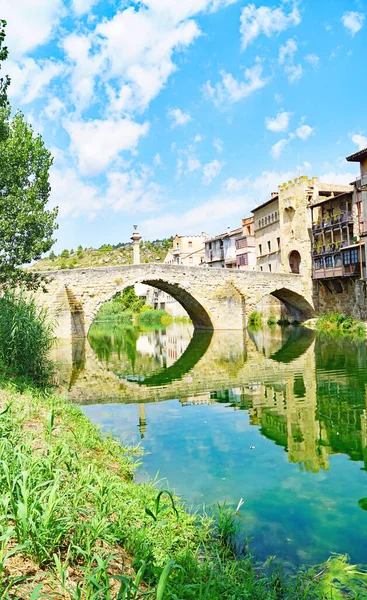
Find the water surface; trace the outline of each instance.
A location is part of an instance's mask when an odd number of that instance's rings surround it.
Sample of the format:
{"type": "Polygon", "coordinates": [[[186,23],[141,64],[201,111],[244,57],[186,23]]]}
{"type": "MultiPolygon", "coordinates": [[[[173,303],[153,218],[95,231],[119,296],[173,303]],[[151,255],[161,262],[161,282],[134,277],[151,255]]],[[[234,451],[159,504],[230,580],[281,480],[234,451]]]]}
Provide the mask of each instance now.
{"type": "Polygon", "coordinates": [[[198,505],[224,501],[236,507],[241,497],[245,501],[240,511],[242,527],[248,537],[253,537],[252,548],[260,559],[275,555],[294,564],[322,562],[333,552],[349,553],[354,562],[367,562],[367,513],[363,499],[367,497],[367,429],[366,398],[367,368],[366,343],[320,336],[302,327],[276,328],[251,332],[193,332],[191,325],[174,324],[166,329],[146,331],[109,324],[92,327],[88,343],[61,344],[56,353],[63,363],[62,382],[72,400],[82,404],[84,412],[96,423],[125,442],[142,444],[145,454],[136,478],[141,481],[157,476],[165,481],[195,509],[198,505]]]}

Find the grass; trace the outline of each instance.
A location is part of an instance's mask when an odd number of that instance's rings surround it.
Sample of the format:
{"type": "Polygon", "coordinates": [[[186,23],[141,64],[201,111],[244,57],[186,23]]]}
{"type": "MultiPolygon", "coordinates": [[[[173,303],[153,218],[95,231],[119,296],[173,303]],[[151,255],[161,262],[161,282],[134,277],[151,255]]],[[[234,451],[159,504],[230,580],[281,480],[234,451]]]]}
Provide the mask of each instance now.
{"type": "Polygon", "coordinates": [[[238,538],[238,517],[231,507],[217,504],[208,515],[189,514],[181,501],[167,490],[159,490],[152,484],[136,484],[132,476],[141,456],[136,448],[123,447],[110,436],[103,436],[77,407],[47,391],[40,391],[18,380],[11,382],[1,380],[0,385],[0,575],[0,596],[2,600],[13,598],[62,598],[70,600],[134,599],[149,598],[153,600],[273,600],[358,598],[364,575],[339,556],[313,571],[299,571],[285,578],[281,568],[270,561],[265,565],[257,564],[244,541],[241,545],[238,538]],[[341,580],[343,592],[337,589],[341,580]]]}
{"type": "Polygon", "coordinates": [[[51,347],[54,339],[53,332],[53,325],[49,321],[47,311],[37,307],[33,299],[28,297],[23,290],[16,291],[5,289],[0,300],[0,363],[11,375],[22,375],[39,384],[46,384],[53,370],[53,365],[48,356],[51,347]]]}
{"type": "Polygon", "coordinates": [[[366,328],[365,323],[357,320],[350,316],[346,316],[337,312],[326,315],[319,316],[314,327],[319,331],[329,332],[334,334],[345,335],[354,337],[363,338],[366,336],[366,328]]]}
{"type": "Polygon", "coordinates": [[[138,323],[144,326],[155,325],[159,324],[163,325],[167,325],[173,322],[173,317],[163,310],[157,310],[154,309],[150,310],[146,310],[142,312],[138,315],[138,323]]]}

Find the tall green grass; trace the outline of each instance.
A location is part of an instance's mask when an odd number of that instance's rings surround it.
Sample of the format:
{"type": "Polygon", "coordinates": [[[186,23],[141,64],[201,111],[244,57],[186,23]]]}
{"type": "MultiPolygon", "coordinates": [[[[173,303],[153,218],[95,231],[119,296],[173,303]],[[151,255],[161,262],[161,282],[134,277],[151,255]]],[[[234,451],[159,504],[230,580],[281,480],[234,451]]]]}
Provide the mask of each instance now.
{"type": "Polygon", "coordinates": [[[366,328],[365,323],[357,320],[350,316],[334,312],[330,314],[319,316],[316,322],[316,329],[320,331],[324,331],[336,334],[345,335],[362,338],[366,336],[366,328]]]}
{"type": "Polygon", "coordinates": [[[33,299],[26,295],[23,289],[18,291],[6,289],[0,299],[0,364],[6,367],[11,374],[23,376],[38,384],[42,385],[48,382],[54,366],[49,358],[49,351],[53,342],[53,325],[50,321],[46,310],[38,307],[33,299]]]}
{"type": "Polygon", "coordinates": [[[23,395],[16,392],[15,382],[1,395],[0,432],[0,599],[5,600],[12,598],[67,598],[71,600],[135,600],[146,598],[153,600],[306,600],[361,598],[366,576],[343,560],[334,559],[312,572],[304,570],[286,577],[281,568],[270,560],[264,565],[257,564],[245,544],[237,545],[238,517],[233,507],[217,505],[213,510],[214,518],[187,513],[182,503],[166,491],[160,491],[152,484],[136,484],[133,479],[134,465],[139,456],[134,448],[124,448],[111,437],[103,437],[79,409],[60,398],[23,386],[23,395]],[[15,556],[17,560],[15,571],[10,567],[15,556]]]}
{"type": "Polygon", "coordinates": [[[151,309],[153,310],[146,310],[140,313],[138,319],[139,324],[143,325],[156,325],[160,324],[163,325],[167,325],[173,322],[173,317],[164,310],[151,309]]]}

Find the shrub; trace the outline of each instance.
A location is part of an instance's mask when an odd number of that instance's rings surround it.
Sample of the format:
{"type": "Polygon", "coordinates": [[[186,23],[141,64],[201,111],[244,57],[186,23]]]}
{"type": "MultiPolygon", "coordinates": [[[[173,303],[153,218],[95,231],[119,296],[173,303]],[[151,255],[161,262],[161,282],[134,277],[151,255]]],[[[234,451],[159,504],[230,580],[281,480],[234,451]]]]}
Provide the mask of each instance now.
{"type": "Polygon", "coordinates": [[[171,323],[173,319],[165,310],[159,310],[149,309],[140,313],[139,318],[139,323],[143,325],[151,325],[158,324],[167,325],[171,323]]]}
{"type": "Polygon", "coordinates": [[[66,249],[64,249],[61,254],[61,258],[68,258],[69,256],[69,251],[66,249]]]}
{"type": "Polygon", "coordinates": [[[316,329],[329,332],[358,337],[366,337],[366,328],[364,323],[353,318],[340,313],[330,313],[332,314],[319,316],[316,322],[316,329]]]}
{"type": "Polygon", "coordinates": [[[254,311],[250,314],[249,319],[249,325],[253,327],[260,327],[262,324],[262,315],[258,311],[254,311]]]}
{"type": "Polygon", "coordinates": [[[47,384],[53,371],[53,364],[49,357],[49,351],[53,342],[53,326],[49,321],[47,311],[37,307],[33,299],[29,299],[21,289],[18,293],[12,290],[6,290],[0,300],[0,363],[8,368],[14,375],[23,376],[38,384],[47,384]]]}
{"type": "Polygon", "coordinates": [[[267,320],[267,325],[269,326],[273,326],[277,324],[277,320],[275,316],[270,314],[267,320]]]}

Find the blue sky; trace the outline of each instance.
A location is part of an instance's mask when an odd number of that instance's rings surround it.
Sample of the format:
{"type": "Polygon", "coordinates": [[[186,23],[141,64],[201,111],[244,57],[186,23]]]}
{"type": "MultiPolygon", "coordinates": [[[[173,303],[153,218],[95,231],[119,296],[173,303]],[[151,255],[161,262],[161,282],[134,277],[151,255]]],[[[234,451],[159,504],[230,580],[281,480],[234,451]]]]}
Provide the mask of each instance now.
{"type": "Polygon", "coordinates": [[[234,227],[279,184],[300,174],[316,175],[325,181],[348,184],[358,172],[356,167],[344,161],[345,156],[367,145],[365,62],[367,47],[367,0],[295,0],[272,2],[247,2],[243,0],[142,0],[138,2],[103,0],[2,0],[0,18],[7,19],[7,43],[10,55],[4,68],[11,76],[10,98],[13,108],[22,110],[37,132],[41,132],[55,158],[51,176],[52,189],[51,204],[60,206],[56,250],[129,240],[134,222],[146,240],[176,234],[219,233],[229,227],[234,227]]]}

